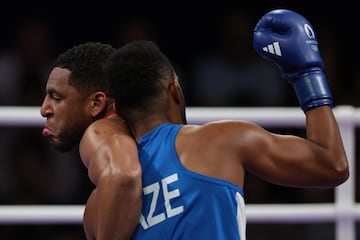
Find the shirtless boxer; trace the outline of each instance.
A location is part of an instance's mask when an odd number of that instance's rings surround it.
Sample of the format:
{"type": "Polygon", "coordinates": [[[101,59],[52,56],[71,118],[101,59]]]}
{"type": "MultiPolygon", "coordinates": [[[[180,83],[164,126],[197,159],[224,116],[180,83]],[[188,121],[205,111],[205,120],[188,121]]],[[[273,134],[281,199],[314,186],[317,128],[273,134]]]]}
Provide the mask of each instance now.
{"type": "Polygon", "coordinates": [[[52,145],[59,151],[67,151],[78,145],[81,159],[88,170],[88,175],[95,187],[86,204],[83,222],[84,231],[87,239],[105,240],[114,239],[130,239],[140,216],[141,204],[141,171],[136,144],[123,120],[115,113],[113,100],[109,95],[108,85],[104,75],[103,68],[105,61],[114,50],[110,45],[99,43],[88,42],[74,47],[61,54],[56,61],[48,79],[46,87],[46,94],[41,109],[41,115],[46,118],[46,125],[43,131],[43,135],[49,138],[52,145]]]}

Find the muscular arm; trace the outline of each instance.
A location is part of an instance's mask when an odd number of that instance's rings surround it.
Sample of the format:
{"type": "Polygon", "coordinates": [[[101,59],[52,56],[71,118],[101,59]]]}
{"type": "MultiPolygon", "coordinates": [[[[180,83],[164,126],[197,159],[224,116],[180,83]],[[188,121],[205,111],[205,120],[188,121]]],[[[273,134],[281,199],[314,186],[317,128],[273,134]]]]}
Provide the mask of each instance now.
{"type": "Polygon", "coordinates": [[[344,182],[349,176],[348,164],[346,155],[336,120],[330,107],[326,106],[322,106],[310,110],[306,112],[306,126],[307,138],[305,139],[300,137],[271,134],[263,130],[256,130],[257,134],[252,134],[249,130],[248,145],[248,150],[244,159],[244,165],[247,170],[264,179],[275,184],[296,187],[334,187],[344,182]]]}
{"type": "MultiPolygon", "coordinates": [[[[135,229],[138,222],[141,210],[141,169],[137,153],[137,146],[133,139],[128,135],[123,132],[107,135],[106,129],[104,132],[92,131],[91,138],[88,142],[84,141],[81,147],[83,154],[82,156],[86,156],[84,149],[95,149],[89,157],[88,166],[89,177],[96,187],[88,200],[84,216],[84,229],[88,239],[104,240],[113,239],[130,239],[135,229]],[[96,132],[97,136],[92,135],[96,132]]],[[[116,132],[116,129],[111,130],[116,132]]]]}
{"type": "Polygon", "coordinates": [[[199,126],[187,126],[183,128],[177,139],[177,152],[182,163],[189,169],[203,174],[227,180],[243,187],[245,174],[249,172],[268,182],[279,185],[293,187],[324,188],[334,187],[346,181],[349,175],[348,162],[336,120],[330,107],[322,106],[306,111],[306,127],[307,137],[305,138],[299,136],[275,134],[253,123],[244,121],[222,121],[212,122],[199,126]]]}
{"type": "Polygon", "coordinates": [[[246,163],[250,170],[262,174],[265,178],[281,184],[288,185],[314,187],[334,187],[345,181],[349,175],[348,163],[337,124],[331,108],[333,104],[333,98],[324,71],[324,64],[320,52],[315,31],[309,21],[304,17],[296,12],[285,9],[276,9],[267,13],[259,20],[254,29],[253,44],[256,51],[263,57],[275,63],[279,68],[283,77],[293,86],[300,105],[306,116],[306,123],[307,139],[292,137],[285,137],[263,134],[266,140],[261,143],[265,149],[265,154],[257,153],[260,162],[264,162],[269,169],[268,173],[260,167],[259,160],[253,159],[257,164],[247,161],[246,163]],[[274,54],[264,48],[270,43],[278,44],[278,54],[274,54]]]}

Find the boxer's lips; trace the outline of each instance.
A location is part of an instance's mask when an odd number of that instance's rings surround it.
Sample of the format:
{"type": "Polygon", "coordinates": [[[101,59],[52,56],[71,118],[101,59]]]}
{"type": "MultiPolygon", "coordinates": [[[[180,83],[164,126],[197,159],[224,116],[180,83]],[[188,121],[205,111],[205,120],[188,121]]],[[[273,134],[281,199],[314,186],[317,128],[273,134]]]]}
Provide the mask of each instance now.
{"type": "Polygon", "coordinates": [[[54,134],[52,130],[48,127],[46,127],[48,126],[44,127],[42,131],[42,135],[45,137],[48,137],[51,143],[56,145],[57,144],[59,143],[59,139],[57,139],[57,138],[54,134]]]}
{"type": "Polygon", "coordinates": [[[50,136],[52,133],[51,129],[47,127],[44,127],[42,131],[42,135],[45,136],[50,136]]]}

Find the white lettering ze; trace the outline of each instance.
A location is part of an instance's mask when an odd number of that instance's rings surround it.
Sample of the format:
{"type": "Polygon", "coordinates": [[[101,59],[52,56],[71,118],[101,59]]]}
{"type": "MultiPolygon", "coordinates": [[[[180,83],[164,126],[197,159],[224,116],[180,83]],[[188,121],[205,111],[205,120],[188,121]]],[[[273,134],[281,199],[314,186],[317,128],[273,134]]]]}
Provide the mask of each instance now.
{"type": "Polygon", "coordinates": [[[180,192],[178,188],[171,191],[170,192],[168,187],[172,182],[178,181],[178,174],[173,174],[161,180],[162,192],[164,199],[164,204],[166,211],[166,216],[164,212],[154,216],[156,210],[156,206],[158,202],[158,199],[160,191],[160,183],[158,182],[154,183],[143,188],[144,196],[152,193],[152,197],[149,211],[146,220],[143,214],[141,214],[139,222],[145,230],[146,229],[155,225],[167,219],[165,217],[169,218],[177,215],[183,212],[184,208],[183,206],[180,206],[173,208],[171,204],[170,200],[180,196],[180,192]]]}

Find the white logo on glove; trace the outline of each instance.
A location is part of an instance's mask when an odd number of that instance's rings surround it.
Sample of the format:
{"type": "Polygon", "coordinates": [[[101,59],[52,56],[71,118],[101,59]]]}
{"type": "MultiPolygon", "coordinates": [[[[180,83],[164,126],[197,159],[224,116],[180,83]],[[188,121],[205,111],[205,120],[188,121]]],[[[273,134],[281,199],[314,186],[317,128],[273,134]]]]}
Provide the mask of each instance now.
{"type": "Polygon", "coordinates": [[[311,49],[317,52],[319,51],[318,47],[318,43],[316,39],[315,34],[313,30],[309,24],[304,24],[304,30],[306,34],[310,40],[308,40],[304,41],[308,44],[310,44],[311,49]]]}
{"type": "Polygon", "coordinates": [[[315,34],[313,30],[309,24],[304,24],[304,30],[307,36],[311,39],[315,39],[315,34]]]}
{"type": "Polygon", "coordinates": [[[282,56],[282,55],[279,42],[273,42],[273,43],[268,45],[262,48],[264,49],[261,49],[265,52],[267,52],[278,56],[282,56]]]}

